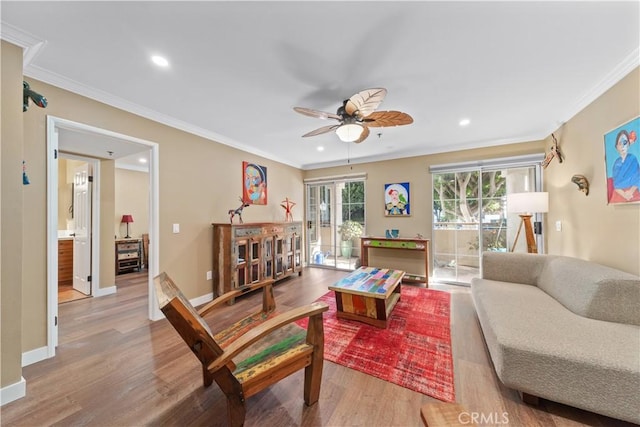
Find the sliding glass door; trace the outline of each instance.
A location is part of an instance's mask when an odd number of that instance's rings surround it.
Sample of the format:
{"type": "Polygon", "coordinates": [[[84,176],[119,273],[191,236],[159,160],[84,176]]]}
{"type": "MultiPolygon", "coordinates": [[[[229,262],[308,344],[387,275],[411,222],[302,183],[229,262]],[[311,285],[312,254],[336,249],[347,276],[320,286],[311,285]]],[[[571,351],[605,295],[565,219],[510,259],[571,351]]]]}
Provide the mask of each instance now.
{"type": "Polygon", "coordinates": [[[539,166],[533,165],[508,165],[500,166],[450,169],[432,173],[433,185],[433,231],[432,235],[433,269],[432,280],[462,284],[469,284],[472,278],[480,276],[480,258],[483,251],[508,251],[508,243],[513,241],[520,219],[517,215],[507,214],[506,204],[508,193],[534,191],[539,188],[539,166]]]}
{"type": "Polygon", "coordinates": [[[342,179],[316,183],[310,183],[306,184],[307,206],[306,212],[307,260],[307,265],[349,270],[353,270],[360,265],[360,243],[358,230],[364,230],[365,206],[364,193],[365,183],[363,179],[356,179],[346,180],[342,179]],[[347,229],[356,231],[355,235],[347,236],[340,232],[347,229]]]}

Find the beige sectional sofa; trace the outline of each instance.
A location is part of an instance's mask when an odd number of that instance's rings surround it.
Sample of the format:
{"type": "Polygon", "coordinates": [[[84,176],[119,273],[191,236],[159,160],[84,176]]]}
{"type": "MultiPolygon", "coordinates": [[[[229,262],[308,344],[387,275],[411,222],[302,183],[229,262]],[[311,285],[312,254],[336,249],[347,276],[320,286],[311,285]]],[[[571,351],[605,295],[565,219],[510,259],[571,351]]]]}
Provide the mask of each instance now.
{"type": "Polygon", "coordinates": [[[484,252],[482,263],[482,278],[472,279],[471,292],[486,343],[498,377],[508,387],[530,395],[562,403],[615,418],[640,424],[640,277],[588,261],[561,256],[513,253],[484,252]]]}

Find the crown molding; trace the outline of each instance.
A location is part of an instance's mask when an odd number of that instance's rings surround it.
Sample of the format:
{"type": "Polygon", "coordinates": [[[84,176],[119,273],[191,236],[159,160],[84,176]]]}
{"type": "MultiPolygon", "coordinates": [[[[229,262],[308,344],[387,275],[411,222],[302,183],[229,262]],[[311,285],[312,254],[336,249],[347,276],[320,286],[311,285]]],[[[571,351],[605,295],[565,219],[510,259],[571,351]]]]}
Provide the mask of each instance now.
{"type": "Polygon", "coordinates": [[[199,127],[175,118],[141,106],[108,93],[88,86],[34,65],[30,65],[23,70],[25,75],[43,82],[111,106],[174,128],[178,129],[197,136],[241,150],[245,152],[300,169],[300,165],[284,161],[270,153],[245,145],[225,136],[199,127]]]}
{"type": "Polygon", "coordinates": [[[0,37],[4,40],[23,48],[27,48],[38,44],[45,41],[14,26],[3,21],[0,21],[0,37]]]}
{"type": "Polygon", "coordinates": [[[0,38],[8,42],[23,48],[23,68],[27,67],[43,49],[46,45],[47,41],[39,38],[36,36],[22,30],[3,21],[0,21],[0,38]]]}
{"type": "MultiPolygon", "coordinates": [[[[348,161],[344,159],[320,163],[311,163],[303,165],[302,170],[310,170],[349,165],[369,163],[393,160],[453,152],[450,148],[446,146],[430,147],[425,143],[425,147],[416,149],[399,152],[378,154],[369,156],[350,159],[348,161]]],[[[456,146],[455,151],[459,151],[505,145],[539,141],[544,139],[550,134],[545,131],[516,137],[493,140],[477,140],[469,143],[456,146]]]]}
{"type": "Polygon", "coordinates": [[[621,80],[633,70],[640,65],[640,48],[637,47],[590,90],[585,93],[573,106],[571,109],[567,110],[561,123],[565,122],[576,115],[621,80]]]}
{"type": "Polygon", "coordinates": [[[149,173],[149,167],[140,165],[140,166],[127,163],[126,163],[119,161],[121,159],[116,159],[115,162],[115,167],[116,169],[120,169],[134,171],[140,172],[149,173]]]}

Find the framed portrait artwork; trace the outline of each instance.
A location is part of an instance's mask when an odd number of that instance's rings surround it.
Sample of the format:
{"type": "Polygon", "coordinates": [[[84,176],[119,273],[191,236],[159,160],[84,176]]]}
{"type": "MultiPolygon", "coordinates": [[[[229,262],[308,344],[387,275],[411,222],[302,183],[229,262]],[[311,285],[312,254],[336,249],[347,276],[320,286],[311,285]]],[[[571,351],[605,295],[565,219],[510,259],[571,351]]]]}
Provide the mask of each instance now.
{"type": "Polygon", "coordinates": [[[385,216],[410,216],[410,185],[408,181],[403,183],[397,183],[385,184],[384,189],[384,206],[385,216]]]}
{"type": "Polygon", "coordinates": [[[267,168],[250,162],[243,161],[242,166],[242,175],[243,185],[242,202],[253,205],[267,205],[267,168]]]}
{"type": "Polygon", "coordinates": [[[640,116],[617,127],[604,135],[604,145],[606,176],[607,204],[632,203],[640,202],[640,144],[637,139],[640,132],[640,116]]]}

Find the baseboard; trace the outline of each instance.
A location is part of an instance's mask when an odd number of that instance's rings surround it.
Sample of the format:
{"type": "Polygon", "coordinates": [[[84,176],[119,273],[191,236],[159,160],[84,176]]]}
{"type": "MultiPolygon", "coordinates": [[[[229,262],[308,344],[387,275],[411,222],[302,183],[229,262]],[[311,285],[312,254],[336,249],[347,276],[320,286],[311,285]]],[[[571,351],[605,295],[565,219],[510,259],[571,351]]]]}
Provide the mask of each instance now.
{"type": "Polygon", "coordinates": [[[49,358],[48,347],[44,346],[39,348],[22,353],[22,367],[24,367],[43,360],[49,358]]]}
{"type": "Polygon", "coordinates": [[[0,389],[0,406],[4,405],[11,402],[21,398],[26,395],[26,383],[25,378],[21,377],[20,381],[16,383],[7,386],[0,389]]]}
{"type": "Polygon", "coordinates": [[[114,294],[118,291],[116,286],[110,286],[112,287],[102,288],[98,288],[94,291],[93,296],[96,297],[106,296],[107,295],[114,294]]]}
{"type": "Polygon", "coordinates": [[[192,305],[192,306],[196,307],[203,304],[207,303],[213,300],[213,294],[212,292],[190,300],[189,301],[192,305]]]}

